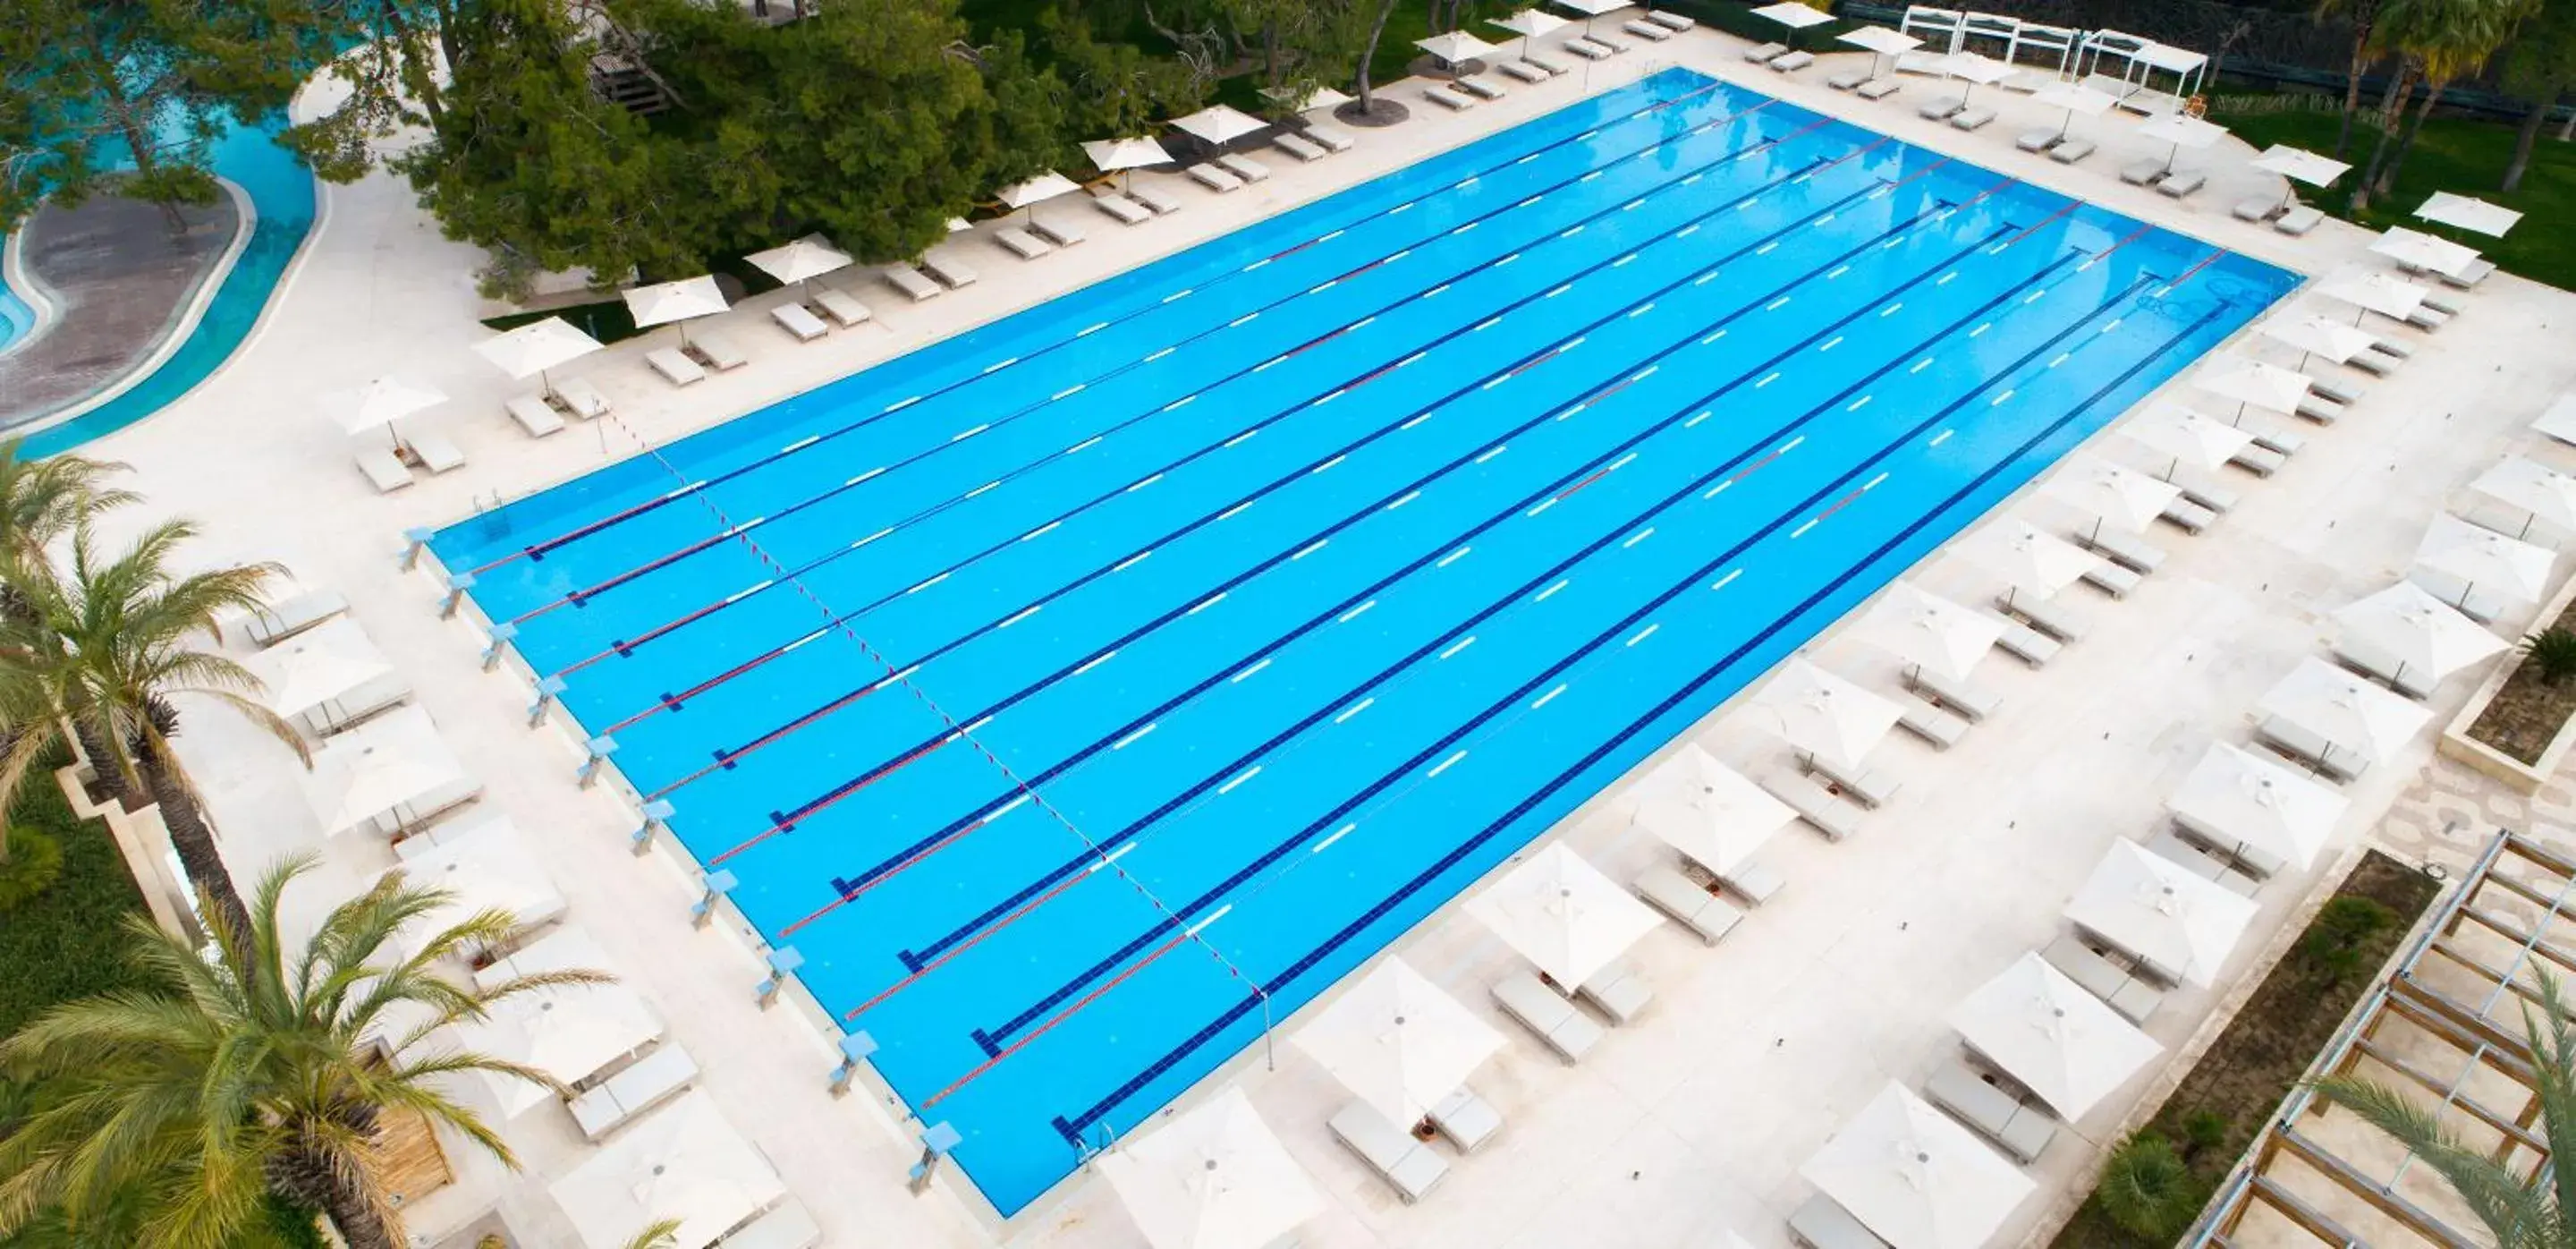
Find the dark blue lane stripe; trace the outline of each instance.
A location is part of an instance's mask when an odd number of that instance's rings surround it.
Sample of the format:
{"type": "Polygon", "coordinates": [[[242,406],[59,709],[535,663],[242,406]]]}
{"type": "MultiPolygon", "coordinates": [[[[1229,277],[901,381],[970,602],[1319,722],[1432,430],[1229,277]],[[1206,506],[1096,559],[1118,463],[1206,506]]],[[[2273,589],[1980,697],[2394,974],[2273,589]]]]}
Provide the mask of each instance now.
{"type": "MultiPolygon", "coordinates": [[[[1081,1145],[1083,1132],[1114,1108],[1260,1005],[1263,995],[1272,994],[1313,967],[1575,779],[1772,638],[1969,497],[2221,314],[2224,302],[2204,314],[1984,472],[1903,527],[1873,551],[1591,751],[1288,968],[1245,997],[1078,1116],[1052,1120],[1068,1144],[1081,1145]]],[[[1499,713],[1555,674],[1555,668],[1488,710],[1483,719],[1499,713]]],[[[1381,788],[1446,748],[1445,740],[1378,783],[1381,788]]],[[[1740,552],[1740,548],[1700,571],[1702,577],[1740,552]]],[[[2027,366],[2035,352],[1994,378],[2027,366]]],[[[1836,486],[1811,497],[1807,507],[1829,495],[1836,486]]],[[[1338,815],[1322,821],[1304,837],[1330,824],[1338,815]]],[[[1697,583],[1696,576],[1676,589],[1675,594],[1697,583]]],[[[1602,637],[1614,638],[1625,624],[1602,637]]]]}
{"type": "MultiPolygon", "coordinates": [[[[1839,408],[1845,399],[1887,375],[1933,343],[1937,344],[2072,261],[2081,252],[2069,252],[2016,286],[2008,288],[1906,351],[1895,353],[1888,363],[1857,379],[1778,430],[1614,526],[1572,554],[1410,652],[1363,679],[1284,730],[1209,773],[1202,781],[1099,843],[1102,851],[1129,840],[1247,765],[1328,718],[1359,691],[1383,683],[1486,620],[1523,602],[1533,592],[1633,531],[1644,519],[1685,501],[1713,481],[1720,480],[1800,426],[1839,408]]],[[[1003,1038],[1039,1017],[1137,948],[1131,944],[989,1033],[1003,1038]]],[[[1187,917],[1239,880],[1285,852],[1284,847],[1265,856],[1228,881],[1173,914],[1187,917]]],[[[1032,893],[1085,867],[1092,859],[1087,855],[1075,858],[1022,892],[1032,893]]],[[[933,954],[973,934],[975,924],[955,930],[924,953],[933,954]]],[[[1682,405],[1674,420],[1709,403],[1705,399],[1682,405]]],[[[1986,388],[1980,384],[1969,397],[1986,388]]]]}

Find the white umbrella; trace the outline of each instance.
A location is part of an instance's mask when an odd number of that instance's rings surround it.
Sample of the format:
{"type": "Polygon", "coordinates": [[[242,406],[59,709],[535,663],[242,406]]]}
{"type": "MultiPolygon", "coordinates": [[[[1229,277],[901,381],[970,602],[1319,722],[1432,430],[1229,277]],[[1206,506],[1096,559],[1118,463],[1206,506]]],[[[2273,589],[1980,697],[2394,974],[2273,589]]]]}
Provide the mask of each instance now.
{"type": "Polygon", "coordinates": [[[664,324],[678,324],[682,346],[687,344],[685,322],[690,319],[722,313],[730,306],[712,274],[630,289],[620,292],[638,329],[664,324]]]}
{"type": "Polygon", "coordinates": [[[1634,942],[1661,922],[1656,913],[1560,842],[1549,844],[1467,902],[1465,909],[1569,992],[1622,955],[1634,942]]]}
{"type": "Polygon", "coordinates": [[[2560,529],[2576,529],[2576,478],[2557,472],[2527,458],[2518,456],[2504,460],[2480,475],[2470,488],[2529,513],[2521,535],[2527,537],[2531,523],[2545,521],[2560,529]]]}
{"type": "Polygon", "coordinates": [[[1264,128],[1265,123],[1229,106],[1217,105],[1172,121],[1173,126],[1211,145],[1220,146],[1264,128]]]}
{"type": "Polygon", "coordinates": [[[2337,364],[2343,364],[2377,346],[2379,339],[2368,332],[2313,312],[2273,316],[2260,324],[2262,334],[2302,351],[2300,368],[2304,370],[2309,356],[2321,357],[2337,364]]]}
{"type": "Polygon", "coordinates": [[[783,284],[802,284],[815,277],[847,267],[853,263],[852,256],[834,247],[819,234],[806,236],[781,246],[750,254],[745,259],[783,284]]]}
{"type": "Polygon", "coordinates": [[[1415,45],[1446,65],[1454,67],[1496,50],[1496,46],[1465,31],[1448,31],[1415,41],[1415,45]]]}
{"type": "Polygon", "coordinates": [[[2305,402],[2311,387],[2310,379],[2296,371],[2234,355],[2223,355],[2201,369],[2193,379],[2195,385],[2214,394],[2248,405],[2286,413],[2294,412],[2305,402]]]}
{"type": "Polygon", "coordinates": [[[2434,193],[2413,213],[2417,217],[2494,237],[2502,237],[2520,221],[2524,214],[2481,200],[2444,191],[2434,193]]]}
{"type": "Polygon", "coordinates": [[[2333,618],[2344,636],[2361,643],[2361,649],[2378,652],[2398,661],[2397,678],[2417,672],[2433,681],[2504,651],[2507,644],[2457,609],[2437,599],[2410,581],[2401,581],[2335,612],[2333,618]]]}
{"type": "Polygon", "coordinates": [[[390,375],[375,378],[358,387],[323,395],[317,403],[344,433],[354,435],[381,427],[389,427],[396,421],[447,401],[448,395],[434,388],[390,375]]]}
{"type": "Polygon", "coordinates": [[[2033,94],[2032,103],[2039,106],[2065,109],[2066,115],[2061,127],[2061,138],[2070,130],[2073,117],[2079,114],[2089,117],[2101,115],[2117,103],[2111,96],[2080,84],[2052,81],[2033,94]]]}
{"type": "Polygon", "coordinates": [[[2036,952],[2025,952],[2015,963],[1961,1002],[1947,1018],[1969,1046],[2040,1098],[2064,1120],[2078,1119],[2161,1054],[2163,1048],[2093,995],[2050,966],[2036,952]]]}
{"type": "Polygon", "coordinates": [[[1694,743],[1685,743],[1677,754],[1656,769],[1643,785],[1635,821],[1711,873],[1726,874],[1758,851],[1770,838],[1797,818],[1793,810],[1694,743]]]}
{"type": "Polygon", "coordinates": [[[1147,138],[1120,138],[1116,139],[1084,142],[1081,146],[1087,158],[1102,172],[1107,173],[1170,162],[1171,157],[1159,143],[1147,138]]]}
{"type": "Polygon", "coordinates": [[[1566,20],[1537,9],[1524,9],[1502,18],[1488,19],[1488,23],[1522,37],[1522,55],[1527,56],[1529,40],[1561,28],[1569,24],[1566,20]]]}
{"type": "Polygon", "coordinates": [[[1912,666],[1928,669],[1940,676],[1963,682],[2002,636],[2005,626],[2000,619],[1962,606],[1900,581],[1890,586],[1862,622],[1863,638],[1912,666]]]}
{"type": "Polygon", "coordinates": [[[443,834],[437,844],[403,859],[398,868],[413,886],[447,891],[452,897],[408,923],[396,939],[403,950],[415,951],[421,942],[484,911],[499,911],[512,916],[523,929],[560,917],[567,904],[556,884],[531,854],[507,815],[495,815],[466,829],[443,834]]]}
{"type": "Polygon", "coordinates": [[[1794,31],[1830,23],[1834,20],[1831,16],[1807,5],[1785,1],[1751,9],[1749,14],[1774,22],[1794,31]]]}
{"type": "Polygon", "coordinates": [[[464,771],[423,708],[405,707],[334,736],[317,751],[303,782],[307,800],[327,836],[339,834],[463,780],[464,771]]]}
{"type": "Polygon", "coordinates": [[[558,317],[551,316],[499,334],[476,344],[476,351],[513,378],[522,379],[536,374],[549,394],[552,386],[544,378],[545,371],[601,348],[602,344],[558,317]]]}
{"type": "Polygon", "coordinates": [[[1800,1174],[1895,1249],[1979,1249],[1993,1236],[2005,1219],[2035,1187],[2031,1180],[1963,1127],[1892,1081],[1865,1107],[1842,1124],[1824,1146],[1801,1166],[1800,1174]]]}
{"type": "Polygon", "coordinates": [[[1352,101],[1353,96],[1329,86],[1315,85],[1309,87],[1287,86],[1265,88],[1259,93],[1291,112],[1303,113],[1318,109],[1335,107],[1352,101]]]}
{"type": "Polygon", "coordinates": [[[1047,171],[1029,180],[1003,189],[997,193],[1001,202],[1011,209],[1020,209],[1079,190],[1079,185],[1055,171],[1047,171]]]}
{"type": "Polygon", "coordinates": [[[2256,904],[2125,839],[2114,842],[2108,854],[2065,909],[2065,917],[2168,975],[2202,986],[2211,985],[2257,911],[2256,904]]]}
{"type": "Polygon", "coordinates": [[[2558,396],[2541,416],[2534,420],[2531,429],[2561,443],[2576,445],[2576,390],[2558,396]]]}
{"type": "Polygon", "coordinates": [[[974,227],[973,223],[961,217],[951,217],[946,223],[947,232],[953,234],[971,231],[974,227]]]}
{"type": "Polygon", "coordinates": [[[1323,1203],[1306,1173],[1294,1162],[1239,1089],[1229,1086],[1203,1103],[1096,1157],[1093,1163],[1120,1198],[1151,1249],[1258,1249],[1275,1243],[1323,1209],[1323,1203]]]}
{"type": "Polygon", "coordinates": [[[2222,126],[2178,112],[2161,115],[2140,126],[2136,132],[2139,137],[2154,142],[2171,143],[2166,170],[2171,171],[2180,150],[2186,147],[2198,149],[2210,146],[2228,133],[2222,126]]]}
{"type": "Polygon", "coordinates": [[[2305,658],[2256,704],[2257,717],[2279,717],[2336,746],[2375,761],[2395,754],[2430,718],[2431,712],[2413,702],[2318,658],[2305,658]]]}
{"type": "Polygon", "coordinates": [[[2456,275],[2477,261],[2479,254],[2476,250],[2441,238],[2400,227],[2387,227],[2372,246],[2371,251],[2387,256],[2400,265],[2408,268],[2427,270],[2446,275],[2456,275]]]}
{"type": "Polygon", "coordinates": [[[2555,556],[2548,548],[2510,538],[2444,513],[2437,513],[2416,553],[2415,566],[2461,580],[2463,588],[2455,602],[2464,605],[2473,591],[2481,586],[2516,603],[2537,601],[2546,594],[2555,556]]]}
{"type": "Polygon", "coordinates": [[[2099,567],[2103,560],[2072,543],[2041,530],[2016,517],[2003,517],[1978,529],[1953,548],[1959,556],[2008,582],[2014,595],[2026,590],[2042,598],[2051,597],[2099,567]]]}
{"type": "Polygon", "coordinates": [[[1754,697],[1750,705],[1765,712],[1766,726],[1796,749],[1840,764],[1857,766],[1903,715],[1895,704],[1799,659],[1787,661],[1754,697]]]}
{"type": "Polygon", "coordinates": [[[1880,74],[1884,63],[1882,58],[1904,53],[1920,46],[1922,41],[1916,37],[1883,27],[1871,25],[1862,25],[1836,36],[1838,41],[1862,48],[1873,53],[1872,75],[1880,74]]]}
{"type": "MultiPolygon", "coordinates": [[[[2301,148],[2275,144],[2250,163],[2255,168],[2280,175],[2289,180],[2319,187],[2328,185],[2351,168],[2349,164],[2301,148]]],[[[2286,186],[2281,208],[2287,209],[2295,198],[2295,189],[2286,186]]]]}
{"type": "Polygon", "coordinates": [[[1588,18],[1630,7],[1634,4],[1636,0],[1548,0],[1557,6],[1582,15],[1588,18]]]}
{"type": "Polygon", "coordinates": [[[1366,1104],[1396,1124],[1415,1124],[1465,1083],[1470,1074],[1504,1045],[1502,1035],[1399,958],[1389,958],[1369,975],[1347,989],[1296,1034],[1293,1042],[1366,1104]]]}
{"type": "Polygon", "coordinates": [[[1972,52],[1954,52],[1941,59],[1935,67],[1946,76],[1967,81],[1971,85],[1959,96],[1963,103],[1971,97],[1975,86],[1999,82],[2019,72],[2015,67],[1972,52]]]}
{"type": "MultiPolygon", "coordinates": [[[[491,1007],[485,1020],[457,1026],[460,1043],[468,1049],[543,1072],[570,1086],[583,1082],[664,1035],[665,1025],[641,995],[629,985],[609,983],[548,987],[510,995],[491,1007]]],[[[547,1087],[487,1072],[485,1079],[505,1119],[514,1118],[556,1097],[547,1087]]]]}
{"type": "Polygon", "coordinates": [[[2181,493],[2173,485],[2089,455],[2074,456],[2043,485],[2042,492],[2097,518],[2096,533],[2103,523],[2138,531],[2153,523],[2181,493]]]}
{"type": "Polygon", "coordinates": [[[2384,271],[2348,269],[2325,278],[2317,288],[2319,294],[2364,310],[2401,320],[2412,317],[2432,292],[2429,288],[2384,271]]]}
{"type": "Polygon", "coordinates": [[[2169,478],[2185,463],[2201,469],[2213,469],[2224,464],[2253,442],[2251,434],[2175,404],[2159,405],[2121,425],[2123,435],[2172,460],[2165,474],[2169,478]]]}
{"type": "Polygon", "coordinates": [[[2168,809],[2202,834],[2269,854],[2290,864],[2296,870],[2305,870],[2328,841],[2350,804],[2342,794],[2262,756],[2225,742],[2215,742],[2167,800],[2168,809]]]}
{"type": "Polygon", "coordinates": [[[253,656],[248,664],[264,684],[267,706],[277,715],[292,719],[330,703],[394,672],[393,665],[356,622],[345,617],[331,619],[253,656]]]}
{"type": "Polygon", "coordinates": [[[579,1232],[584,1249],[618,1249],[658,1220],[676,1219],[680,1224],[672,1240],[675,1249],[704,1249],[740,1222],[784,1198],[788,1192],[767,1158],[720,1114],[712,1094],[694,1089],[625,1128],[578,1167],[551,1185],[550,1194],[579,1232]]]}

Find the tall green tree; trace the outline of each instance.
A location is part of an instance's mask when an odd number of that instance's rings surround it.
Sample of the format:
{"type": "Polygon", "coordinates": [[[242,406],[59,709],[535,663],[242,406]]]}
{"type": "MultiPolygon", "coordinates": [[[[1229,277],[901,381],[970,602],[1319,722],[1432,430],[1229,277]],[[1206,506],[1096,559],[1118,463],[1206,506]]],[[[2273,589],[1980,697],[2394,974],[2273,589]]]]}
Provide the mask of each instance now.
{"type": "Polygon", "coordinates": [[[1376,115],[1379,111],[1374,95],[1371,67],[1376,59],[1378,48],[1398,0],[1376,0],[1375,9],[1369,21],[1366,35],[1356,60],[1354,92],[1358,108],[1363,114],[1376,115]]]}
{"type": "Polygon", "coordinates": [[[2316,0],[2311,15],[2320,20],[2340,18],[2349,26],[2350,38],[2347,76],[2334,154],[2340,160],[2347,151],[2355,119],[2360,111],[2365,73],[2386,54],[2377,37],[2377,22],[2387,0],[2316,0]]]}
{"type": "Polygon", "coordinates": [[[2542,0],[2537,10],[2526,19],[2505,50],[2501,86],[2526,104],[2527,110],[2519,125],[2515,147],[2501,182],[2502,192],[2516,192],[2528,169],[2537,140],[2553,107],[2571,89],[2576,89],[2576,0],[2542,0]]]}
{"type": "Polygon", "coordinates": [[[379,166],[382,143],[407,126],[436,126],[444,117],[443,66],[461,65],[464,46],[449,35],[468,21],[467,10],[481,0],[298,0],[333,47],[348,44],[347,52],[327,59],[327,71],[343,94],[337,105],[284,130],[279,137],[324,180],[350,183],[379,166]]]}
{"type": "Polygon", "coordinates": [[[2389,0],[2373,36],[2399,56],[2399,71],[2383,97],[2378,114],[2379,133],[2370,162],[2354,188],[2352,206],[2356,212],[2368,208],[2372,196],[2390,193],[2420,128],[2451,81],[2474,72],[2503,47],[2532,4],[2532,0],[2389,0]],[[2420,103],[2414,99],[2417,87],[2423,88],[2420,103]]]}
{"type": "Polygon", "coordinates": [[[262,877],[249,926],[217,925],[223,959],[205,960],[187,943],[130,916],[136,958],[160,986],[60,1006],[0,1045],[0,1062],[20,1078],[52,1081],[61,1093],[0,1142],[0,1235],[12,1234],[52,1209],[76,1226],[138,1188],[146,1195],[136,1249],[228,1249],[259,1223],[272,1196],[323,1211],[352,1249],[395,1249],[401,1226],[380,1170],[383,1123],[390,1114],[417,1115],[443,1126],[513,1168],[517,1158],[491,1126],[444,1091],[455,1077],[487,1074],[562,1090],[552,1077],[518,1063],[429,1043],[439,1029],[485,1018],[500,1001],[545,988],[600,983],[606,977],[586,970],[520,977],[486,989],[441,974],[447,961],[511,936],[517,921],[506,912],[486,912],[430,935],[407,957],[391,941],[450,900],[446,892],[413,887],[395,876],[332,910],[300,949],[283,937],[281,899],[312,861],[295,858],[262,877]]]}
{"type": "MultiPolygon", "coordinates": [[[[52,546],[95,516],[136,501],[137,495],[104,483],[126,466],[68,454],[41,459],[24,457],[19,440],[0,443],[0,619],[27,625],[37,623],[37,600],[22,589],[51,576],[52,546]]],[[[57,679],[66,671],[60,637],[38,627],[12,639],[0,637],[0,648],[12,644],[30,648],[26,654],[0,653],[0,732],[17,733],[16,725],[34,723],[48,743],[78,693],[61,688],[57,679]]],[[[88,759],[105,762],[114,756],[96,721],[70,721],[88,759]]],[[[97,783],[109,801],[123,801],[126,791],[122,769],[101,765],[97,783]]],[[[7,822],[0,818],[0,861],[8,857],[7,822]]],[[[0,768],[14,755],[14,746],[0,746],[0,768]]],[[[14,794],[14,785],[0,788],[0,794],[14,794]]],[[[10,807],[0,801],[0,815],[10,807]]]]}

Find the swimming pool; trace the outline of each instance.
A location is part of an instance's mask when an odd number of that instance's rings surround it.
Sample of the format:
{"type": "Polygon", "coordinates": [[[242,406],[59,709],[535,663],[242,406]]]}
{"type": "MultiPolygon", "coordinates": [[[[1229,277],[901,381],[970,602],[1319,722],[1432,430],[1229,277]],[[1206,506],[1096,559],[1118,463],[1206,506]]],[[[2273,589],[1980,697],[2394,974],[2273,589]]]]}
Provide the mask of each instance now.
{"type": "Polygon", "coordinates": [[[1130,1128],[1532,838],[2286,291],[2285,272],[1694,73],[1671,70],[445,530],[432,545],[537,672],[564,677],[566,709],[619,744],[616,763],[700,861],[738,876],[734,900],[766,935],[806,957],[799,976],[825,1008],[881,1043],[875,1066],[918,1113],[964,1133],[956,1159],[998,1209],[1014,1212],[1130,1128]]]}

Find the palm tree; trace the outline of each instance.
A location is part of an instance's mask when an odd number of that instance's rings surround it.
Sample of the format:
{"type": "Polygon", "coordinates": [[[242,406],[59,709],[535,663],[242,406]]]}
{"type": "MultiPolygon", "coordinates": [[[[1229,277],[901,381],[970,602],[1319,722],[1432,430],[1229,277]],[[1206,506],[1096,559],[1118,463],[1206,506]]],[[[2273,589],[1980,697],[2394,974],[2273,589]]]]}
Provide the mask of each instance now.
{"type": "Polygon", "coordinates": [[[180,724],[174,700],[185,695],[206,698],[231,707],[305,757],[306,749],[293,727],[251,696],[261,683],[233,660],[192,646],[222,613],[258,607],[265,582],[282,571],[274,565],[247,565],[183,575],[171,572],[172,553],[196,531],[185,521],[155,526],[120,554],[104,556],[87,524],[75,526],[62,568],[55,574],[22,579],[29,610],[20,618],[0,617],[0,716],[14,733],[0,759],[0,809],[5,809],[29,770],[55,743],[65,719],[101,740],[105,757],[91,756],[95,768],[141,790],[157,804],[183,868],[213,915],[244,931],[251,918],[227,872],[195,793],[170,743],[180,724]]]}
{"type": "Polygon", "coordinates": [[[2320,22],[2333,17],[2343,17],[2352,31],[2346,86],[2334,156],[2340,160],[2348,147],[2353,121],[2359,111],[2365,71],[2385,54],[2376,37],[2376,24],[2386,0],[2316,0],[2311,16],[2320,22]]]}
{"type": "MultiPolygon", "coordinates": [[[[2576,1174],[2561,1166],[2544,1166],[2536,1176],[2524,1177],[2485,1151],[2467,1146],[2416,1100],[2384,1084],[2334,1077],[2317,1082],[2318,1092],[2396,1140],[2440,1176],[2489,1230],[2498,1249],[2569,1249],[2576,1246],[2576,1225],[2567,1221],[2568,1212],[2576,1210],[2576,1174]]],[[[2576,1025],[2556,977],[2544,970],[2538,973],[2537,1008],[2526,1000],[2523,1014],[2542,1132],[2553,1160],[2576,1160],[2576,1025]]]]}
{"type": "Polygon", "coordinates": [[[683,1222],[677,1219],[662,1219],[639,1231],[628,1243],[625,1249],[670,1249],[677,1244],[677,1234],[683,1222]]]}
{"type": "Polygon", "coordinates": [[[604,982],[597,972],[572,971],[525,977],[480,990],[440,975],[445,961],[510,938],[517,923],[507,912],[485,911],[429,937],[403,958],[388,940],[451,900],[447,892],[408,886],[397,873],[332,911],[299,951],[281,937],[281,897],[314,860],[300,856],[272,868],[258,884],[251,926],[215,925],[223,959],[203,959],[187,942],[129,917],[135,956],[160,985],[60,1005],[0,1045],[0,1062],[20,1077],[57,1080],[61,1093],[0,1143],[0,1236],[12,1235],[49,1209],[73,1222],[138,1184],[148,1192],[137,1245],[144,1249],[226,1249],[274,1197],[324,1212],[352,1249],[394,1249],[401,1226],[383,1179],[380,1125],[389,1114],[413,1114],[446,1127],[515,1169],[514,1153],[480,1116],[442,1091],[457,1076],[488,1074],[565,1091],[551,1076],[520,1064],[425,1042],[439,1028],[485,1018],[493,1004],[541,988],[604,982]]]}
{"type": "Polygon", "coordinates": [[[2380,135],[2365,175],[2356,183],[2351,205],[2356,212],[2367,208],[2372,195],[2389,193],[2421,127],[2451,81],[2476,71],[2509,41],[2534,0],[2390,0],[2376,33],[2401,55],[2400,71],[2380,103],[2380,135]],[[2424,96],[2400,130],[2398,123],[2417,84],[2424,86],[2424,96]]]}
{"type": "MultiPolygon", "coordinates": [[[[21,587],[48,574],[51,547],[63,536],[97,513],[136,502],[139,496],[102,484],[108,475],[125,470],[125,465],[64,454],[44,459],[22,459],[20,440],[0,441],[0,616],[24,618],[29,602],[21,587]]],[[[102,772],[101,785],[112,801],[124,797],[118,776],[102,772]]],[[[104,740],[84,733],[82,749],[94,759],[104,759],[104,740]]],[[[7,857],[6,827],[0,827],[0,860],[7,857]]],[[[59,703],[36,709],[36,714],[59,714],[59,703]]],[[[0,724],[24,723],[11,716],[0,724]]]]}

